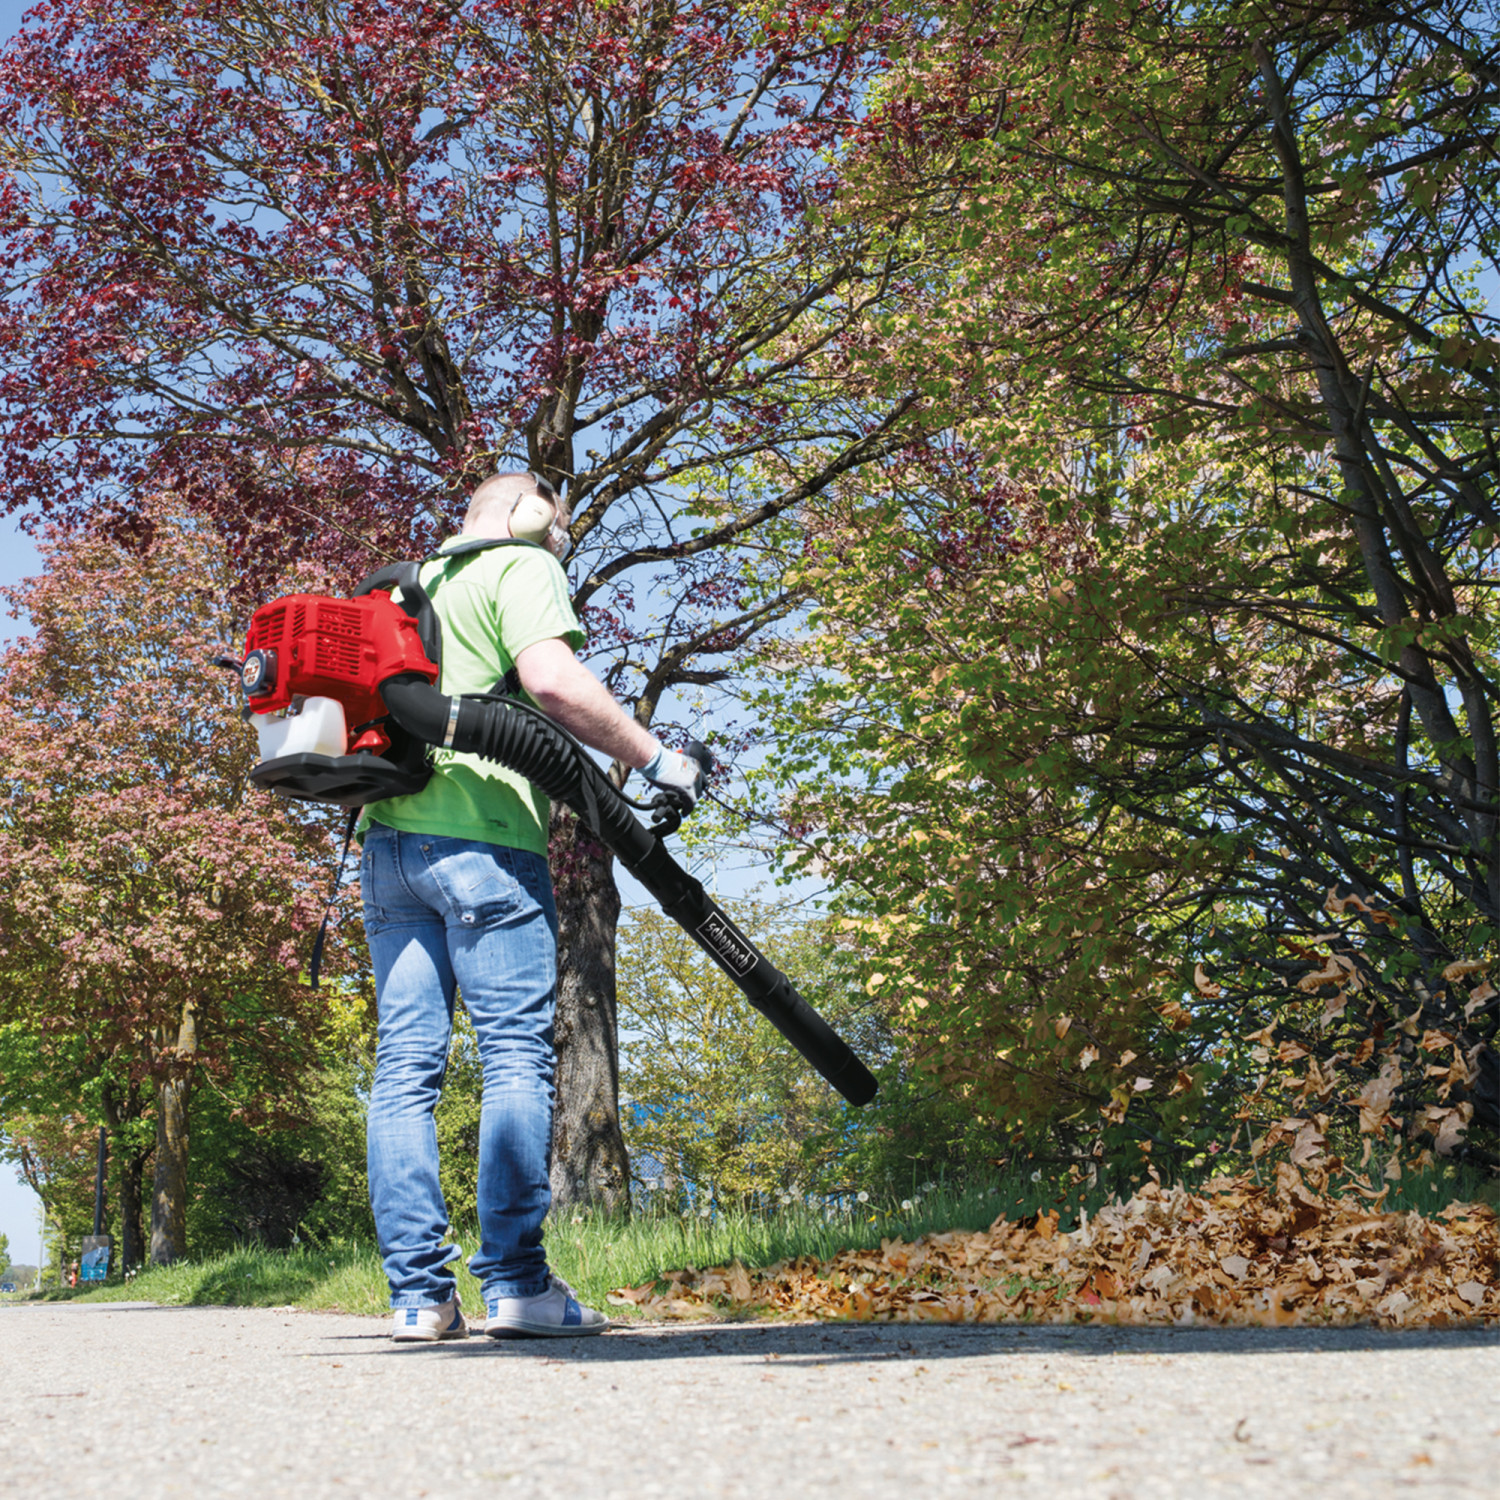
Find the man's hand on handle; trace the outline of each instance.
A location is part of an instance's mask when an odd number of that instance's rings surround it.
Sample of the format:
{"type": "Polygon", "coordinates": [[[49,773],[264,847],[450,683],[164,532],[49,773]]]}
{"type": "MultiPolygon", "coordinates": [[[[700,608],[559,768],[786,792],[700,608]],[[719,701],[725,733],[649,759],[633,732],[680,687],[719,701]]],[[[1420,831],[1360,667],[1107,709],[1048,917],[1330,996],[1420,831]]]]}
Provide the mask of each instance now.
{"type": "Polygon", "coordinates": [[[694,740],[690,747],[696,755],[685,754],[660,746],[656,754],[642,769],[643,776],[654,785],[677,795],[685,801],[685,810],[691,810],[707,785],[707,774],[713,764],[706,750],[694,740]]]}

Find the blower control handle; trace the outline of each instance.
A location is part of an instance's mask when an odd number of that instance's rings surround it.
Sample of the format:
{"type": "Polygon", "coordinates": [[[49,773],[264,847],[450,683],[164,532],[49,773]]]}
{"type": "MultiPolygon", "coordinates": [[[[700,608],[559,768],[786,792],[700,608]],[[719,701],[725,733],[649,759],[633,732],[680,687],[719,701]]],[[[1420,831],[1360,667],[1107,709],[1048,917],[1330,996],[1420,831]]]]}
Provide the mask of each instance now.
{"type": "Polygon", "coordinates": [[[659,790],[651,804],[653,829],[661,838],[675,833],[686,815],[706,788],[715,768],[714,758],[705,745],[694,739],[689,742],[683,758],[692,761],[698,768],[700,780],[694,794],[658,783],[659,790]]]}
{"type": "Polygon", "coordinates": [[[716,767],[716,763],[712,754],[705,745],[693,738],[688,743],[685,753],[699,764],[706,781],[711,778],[716,767]]]}

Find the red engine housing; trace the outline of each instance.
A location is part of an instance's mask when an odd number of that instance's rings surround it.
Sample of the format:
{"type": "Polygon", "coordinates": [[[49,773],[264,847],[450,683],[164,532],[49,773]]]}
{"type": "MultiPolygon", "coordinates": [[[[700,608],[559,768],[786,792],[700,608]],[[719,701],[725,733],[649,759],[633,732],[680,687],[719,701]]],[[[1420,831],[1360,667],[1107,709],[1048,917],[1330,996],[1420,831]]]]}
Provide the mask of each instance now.
{"type": "Polygon", "coordinates": [[[257,651],[274,662],[260,691],[247,687],[247,700],[254,713],[266,713],[287,708],[295,696],[323,696],[341,702],[351,733],[350,753],[360,749],[384,750],[389,739],[377,730],[354,736],[352,730],[387,714],[378,686],[401,673],[419,673],[435,684],[441,670],[428,656],[415,621],[384,592],[377,591],[351,600],[312,595],[290,595],[261,606],[252,616],[246,639],[246,659],[257,651]]]}

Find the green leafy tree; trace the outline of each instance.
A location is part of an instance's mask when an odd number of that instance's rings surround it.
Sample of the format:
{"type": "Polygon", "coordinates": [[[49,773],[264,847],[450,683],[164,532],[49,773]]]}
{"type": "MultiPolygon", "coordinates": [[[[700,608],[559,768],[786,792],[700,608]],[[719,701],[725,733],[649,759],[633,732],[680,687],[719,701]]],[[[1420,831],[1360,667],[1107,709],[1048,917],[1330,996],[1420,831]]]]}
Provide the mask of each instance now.
{"type": "Polygon", "coordinates": [[[435,1117],[441,1164],[441,1183],[452,1226],[459,1232],[477,1224],[478,1158],[483,1087],[483,1075],[476,1034],[460,1003],[456,1010],[454,1029],[441,1099],[435,1117]]]}
{"type": "MultiPolygon", "coordinates": [[[[656,911],[638,910],[627,916],[619,976],[622,1010],[621,1089],[628,1098],[628,1139],[637,1158],[649,1158],[657,1190],[669,1194],[692,1187],[721,1202],[746,1205],[847,1189],[849,1161],[862,1134],[873,1129],[873,1116],[847,1108],[680,928],[656,911]]],[[[775,903],[747,900],[725,904],[748,934],[873,1065],[890,1053],[879,1008],[845,983],[836,933],[828,922],[808,918],[775,903]]]]}
{"type": "Polygon", "coordinates": [[[937,401],[988,390],[991,414],[963,428],[977,464],[945,485],[889,472],[824,535],[805,575],[823,592],[818,683],[786,694],[790,723],[837,740],[838,792],[806,799],[805,816],[853,838],[845,887],[935,1064],[989,1104],[1058,1125],[1075,1151],[1147,1139],[1191,1154],[1235,1122],[1203,1106],[1261,1086],[1252,1116],[1372,1135],[1396,1120],[1421,1142],[1493,1161],[1500,1106],[1495,989],[1485,978],[1500,925],[1494,628],[1496,327],[1468,273],[1495,266],[1497,179],[1491,144],[1500,98],[1491,7],[1221,4],[1205,7],[993,3],[973,6],[914,57],[902,81],[925,153],[878,144],[851,182],[842,210],[945,233],[919,206],[934,184],[963,183],[967,206],[948,231],[969,265],[937,299],[940,314],[885,330],[929,349],[937,401]]]}
{"type": "Polygon", "coordinates": [[[0,1160],[14,1166],[22,1178],[42,1200],[46,1236],[54,1243],[53,1257],[66,1256],[68,1247],[92,1230],[97,1138],[97,1127],[82,1115],[28,1115],[23,1112],[11,1112],[0,1135],[0,1160]]]}
{"type": "Polygon", "coordinates": [[[307,1158],[317,1163],[322,1173],[321,1191],[302,1221],[309,1233],[318,1238],[351,1237],[373,1241],[375,1231],[368,1197],[365,1139],[366,1098],[359,1077],[336,1065],[323,1067],[310,1076],[307,1086],[308,1125],[295,1138],[296,1148],[307,1158]]]}
{"type": "Polygon", "coordinates": [[[280,1111],[275,1119],[249,1119],[229,1095],[202,1098],[198,1117],[194,1188],[190,1214],[190,1239],[197,1248],[216,1248],[249,1242],[278,1248],[303,1240],[374,1239],[366,1172],[366,1112],[374,1059],[375,1020],[372,990],[367,976],[359,975],[322,987],[323,1011],[313,1063],[299,1076],[296,1112],[280,1111]]]}
{"type": "MultiPolygon", "coordinates": [[[[784,671],[770,713],[797,730],[775,763],[789,790],[788,816],[807,830],[794,864],[821,869],[835,884],[838,915],[854,935],[863,988],[889,1000],[909,1066],[937,1080],[988,1137],[991,1161],[1013,1156],[1018,1141],[1047,1127],[1070,1156],[1086,1159],[1156,1135],[1193,1148],[1210,1143],[1195,1120],[1204,1092],[1223,1074],[1222,1039],[1211,1024],[1184,1036],[1181,988],[1166,939],[1170,916],[1215,856],[1092,791],[1073,736],[1138,696],[1131,654],[1114,646],[1153,632],[1153,618],[1100,613],[1092,641],[1081,627],[1077,591],[1057,588],[1044,511],[1016,492],[1006,514],[1036,545],[1002,544],[945,566],[943,529],[917,534],[889,525],[888,498],[849,514],[846,530],[830,531],[810,572],[821,595],[797,671],[784,671]],[[858,559],[858,567],[830,566],[835,551],[858,559]]],[[[954,496],[946,521],[980,535],[995,522],[954,496]]]]}

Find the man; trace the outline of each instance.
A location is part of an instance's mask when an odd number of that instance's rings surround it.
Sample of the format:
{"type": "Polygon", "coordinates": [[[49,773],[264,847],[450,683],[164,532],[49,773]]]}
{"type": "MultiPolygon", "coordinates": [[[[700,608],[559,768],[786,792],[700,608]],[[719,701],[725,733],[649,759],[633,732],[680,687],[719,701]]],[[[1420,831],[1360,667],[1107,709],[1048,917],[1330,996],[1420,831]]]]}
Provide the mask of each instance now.
{"type": "MultiPolygon", "coordinates": [[[[362,879],[365,921],[376,981],[379,1012],[377,1060],[367,1121],[370,1198],[391,1293],[395,1340],[428,1342],[468,1336],[450,1264],[462,1251],[446,1241],[448,1218],[439,1183],[434,1111],[443,1082],[456,988],[474,1024],[484,1076],[478,1167],[479,1250],[469,1262],[486,1302],[485,1332],[495,1337],[568,1336],[601,1333],[609,1320],[578,1302],[564,1282],[549,1272],[542,1244],[542,1222],[550,1203],[548,1172],[553,1100],[556,915],[547,864],[548,803],[540,792],[513,771],[472,756],[437,750],[433,777],[420,793],[372,804],[365,828],[362,879]]],[[[443,626],[442,691],[452,694],[490,690],[511,671],[538,706],[588,745],[694,800],[703,782],[696,762],[664,747],[624,711],[574,653],[584,640],[571,606],[560,560],[568,546],[567,512],[551,487],[530,473],[503,473],[482,483],[473,494],[460,539],[517,537],[542,544],[494,548],[424,565],[421,578],[443,626]]]]}

